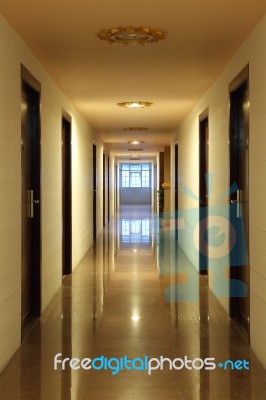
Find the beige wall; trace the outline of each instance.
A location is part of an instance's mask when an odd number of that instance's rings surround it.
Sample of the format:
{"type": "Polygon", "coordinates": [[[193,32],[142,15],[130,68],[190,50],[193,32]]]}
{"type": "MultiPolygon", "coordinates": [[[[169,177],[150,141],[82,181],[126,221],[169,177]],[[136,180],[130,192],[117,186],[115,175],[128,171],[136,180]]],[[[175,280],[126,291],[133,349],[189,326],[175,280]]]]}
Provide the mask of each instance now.
{"type": "MultiPolygon", "coordinates": [[[[249,150],[250,186],[249,194],[250,198],[250,258],[251,280],[251,345],[266,368],[266,349],[265,345],[266,329],[266,224],[266,187],[265,183],[266,171],[266,51],[265,43],[266,37],[266,16],[235,55],[217,81],[198,103],[173,136],[172,141],[172,184],[174,180],[174,144],[178,140],[179,148],[179,190],[180,196],[179,200],[180,208],[189,208],[198,207],[197,201],[180,193],[186,184],[195,194],[199,194],[198,181],[198,134],[199,116],[205,109],[209,107],[209,171],[214,174],[213,193],[210,205],[215,205],[215,199],[229,187],[229,154],[228,150],[229,128],[229,84],[248,62],[250,71],[250,144],[249,150]]],[[[226,310],[228,310],[228,298],[219,298],[220,301],[226,310]]],[[[181,245],[187,250],[186,243],[190,238],[185,236],[181,245]]],[[[174,193],[171,192],[171,203],[174,208],[174,193]]],[[[187,218],[188,225],[190,222],[188,216],[187,218]]]]}
{"type": "Polygon", "coordinates": [[[20,63],[24,65],[41,84],[41,194],[42,258],[41,262],[42,296],[42,310],[44,310],[62,285],[62,247],[61,176],[61,126],[62,110],[66,111],[72,117],[72,178],[73,192],[72,196],[73,248],[72,267],[75,268],[84,256],[92,243],[92,140],[97,144],[97,232],[102,231],[102,158],[103,146],[94,136],[89,126],[68,101],[9,25],[1,17],[0,22],[0,221],[0,344],[0,372],[21,343],[21,171],[20,87],[20,63]]]}

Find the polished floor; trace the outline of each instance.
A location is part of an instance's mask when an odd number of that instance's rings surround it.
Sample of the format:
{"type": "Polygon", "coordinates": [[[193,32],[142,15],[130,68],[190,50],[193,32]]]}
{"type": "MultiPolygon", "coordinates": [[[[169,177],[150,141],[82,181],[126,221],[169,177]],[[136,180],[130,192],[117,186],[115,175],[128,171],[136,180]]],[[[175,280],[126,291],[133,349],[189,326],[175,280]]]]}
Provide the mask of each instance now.
{"type": "MultiPolygon", "coordinates": [[[[87,399],[142,400],[170,399],[189,400],[265,399],[266,387],[266,373],[249,346],[246,338],[237,325],[231,320],[208,290],[207,277],[198,276],[176,245],[175,236],[171,232],[168,221],[154,217],[147,207],[121,209],[116,221],[112,222],[90,250],[73,274],[64,278],[62,289],[40,319],[34,325],[22,345],[0,377],[0,398],[4,400],[83,400],[87,399]],[[175,365],[179,368],[186,356],[188,360],[214,358],[217,365],[228,360],[247,360],[251,369],[234,370],[217,367],[212,370],[199,369],[201,361],[197,361],[194,369],[169,369],[170,362],[165,360],[163,369],[153,369],[149,375],[142,363],[145,357],[150,359],[163,357],[172,360],[179,358],[175,365]],[[100,359],[94,364],[98,369],[71,369],[67,363],[62,370],[62,364],[58,364],[58,369],[54,370],[54,356],[60,352],[61,358],[100,359]],[[187,284],[187,276],[193,277],[193,283],[197,282],[198,297],[186,301],[178,299],[178,289],[187,284]],[[110,368],[100,369],[102,359],[121,358],[125,356],[130,360],[139,359],[135,363],[136,370],[124,368],[118,371],[116,360],[109,363],[110,368]]],[[[151,364],[154,368],[159,365],[155,359],[151,364]]]]}

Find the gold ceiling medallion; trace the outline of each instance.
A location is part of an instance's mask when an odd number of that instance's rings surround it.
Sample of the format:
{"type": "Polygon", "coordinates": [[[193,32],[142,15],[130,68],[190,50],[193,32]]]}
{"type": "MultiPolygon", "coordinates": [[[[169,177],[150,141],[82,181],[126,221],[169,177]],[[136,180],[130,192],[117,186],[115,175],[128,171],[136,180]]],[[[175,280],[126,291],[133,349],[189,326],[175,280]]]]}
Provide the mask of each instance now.
{"type": "Polygon", "coordinates": [[[120,27],[115,28],[107,29],[102,29],[96,36],[100,38],[100,40],[107,40],[110,44],[115,43],[121,43],[125,45],[132,44],[141,44],[143,45],[147,43],[155,43],[160,40],[164,40],[168,32],[163,32],[162,30],[157,28],[143,27],[142,26],[136,27],[128,26],[130,27],[120,27]]]}
{"type": "Polygon", "coordinates": [[[146,127],[127,127],[123,129],[126,131],[146,131],[149,129],[146,127]]]}
{"type": "Polygon", "coordinates": [[[131,108],[138,108],[149,107],[154,104],[152,102],[140,101],[132,101],[130,102],[121,102],[116,104],[120,107],[131,108]]]}

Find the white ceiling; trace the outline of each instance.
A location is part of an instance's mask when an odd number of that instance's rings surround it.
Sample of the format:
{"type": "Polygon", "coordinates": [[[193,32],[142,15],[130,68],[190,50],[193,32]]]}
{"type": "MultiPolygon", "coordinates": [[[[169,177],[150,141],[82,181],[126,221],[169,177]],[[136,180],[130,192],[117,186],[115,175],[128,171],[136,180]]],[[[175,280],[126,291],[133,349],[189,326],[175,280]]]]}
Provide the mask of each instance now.
{"type": "Polygon", "coordinates": [[[266,0],[135,0],[131,2],[123,0],[0,0],[0,11],[13,26],[60,87],[101,138],[119,153],[128,149],[128,141],[132,139],[140,139],[146,142],[142,147],[146,151],[158,150],[158,145],[168,145],[170,136],[201,95],[208,89],[244,40],[266,12],[266,0]],[[97,38],[96,34],[102,29],[131,26],[148,26],[168,32],[166,39],[155,44],[133,45],[110,44],[97,38]],[[154,103],[152,107],[145,109],[123,109],[116,106],[117,101],[150,101],[154,103]],[[148,131],[138,133],[127,132],[122,128],[148,126],[148,131]]]}

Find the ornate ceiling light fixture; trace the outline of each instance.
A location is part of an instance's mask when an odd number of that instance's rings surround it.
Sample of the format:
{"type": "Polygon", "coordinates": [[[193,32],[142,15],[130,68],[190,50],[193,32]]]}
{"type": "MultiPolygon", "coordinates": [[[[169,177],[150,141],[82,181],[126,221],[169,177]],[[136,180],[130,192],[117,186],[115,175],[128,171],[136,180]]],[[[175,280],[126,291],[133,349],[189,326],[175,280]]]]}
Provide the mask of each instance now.
{"type": "Polygon", "coordinates": [[[146,127],[127,127],[123,129],[126,131],[146,131],[149,129],[146,127]]]}
{"type": "Polygon", "coordinates": [[[135,27],[130,26],[126,27],[120,27],[115,28],[107,29],[102,29],[96,36],[100,38],[100,40],[107,40],[110,44],[115,43],[121,43],[125,45],[132,44],[141,44],[143,45],[147,43],[155,43],[160,40],[164,40],[167,34],[167,33],[158,28],[142,27],[143,26],[135,27]]]}
{"type": "Polygon", "coordinates": [[[149,107],[154,104],[152,102],[140,101],[134,101],[128,102],[129,101],[125,102],[121,102],[116,104],[120,107],[131,108],[138,108],[149,107]]]}

